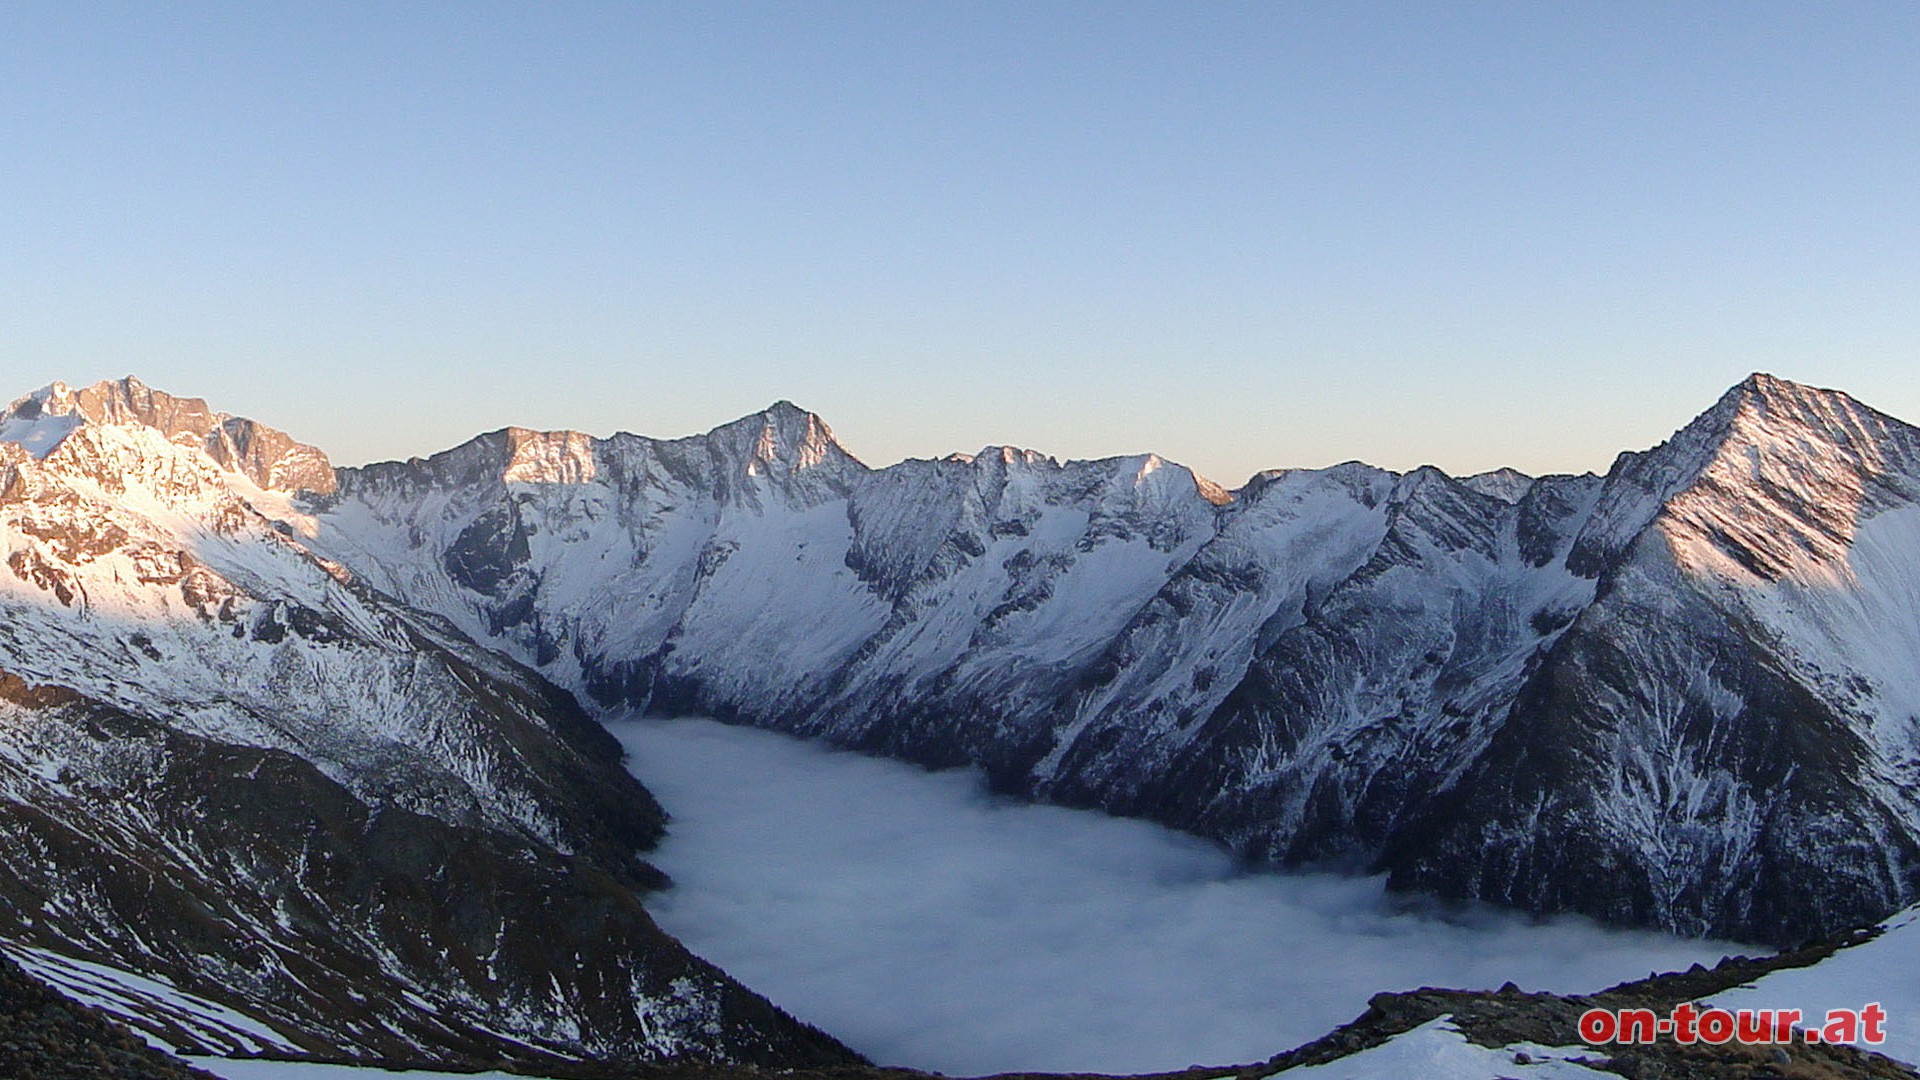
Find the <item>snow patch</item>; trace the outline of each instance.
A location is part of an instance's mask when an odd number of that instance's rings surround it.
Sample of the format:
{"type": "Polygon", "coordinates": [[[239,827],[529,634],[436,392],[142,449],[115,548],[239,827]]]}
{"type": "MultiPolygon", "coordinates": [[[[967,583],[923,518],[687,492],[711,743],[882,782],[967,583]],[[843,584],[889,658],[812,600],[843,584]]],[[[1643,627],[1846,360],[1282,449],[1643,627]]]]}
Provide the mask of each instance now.
{"type": "Polygon", "coordinates": [[[268,1023],[156,980],[102,964],[78,959],[40,948],[0,941],[0,951],[30,974],[76,1000],[99,1009],[120,1020],[156,1048],[170,1052],[184,1048],[177,1036],[183,1035],[230,1053],[297,1052],[297,1048],[268,1023]]]}
{"type": "Polygon", "coordinates": [[[1289,1080],[1380,1080],[1392,1077],[1418,1077],[1422,1080],[1511,1080],[1517,1076],[1533,1080],[1583,1080],[1614,1077],[1618,1074],[1581,1063],[1596,1060],[1594,1052],[1580,1047],[1549,1048],[1531,1044],[1516,1044],[1499,1048],[1484,1047],[1467,1040],[1448,1016],[1441,1016],[1376,1046],[1331,1062],[1287,1071],[1281,1075],[1289,1080]],[[1524,1066],[1517,1063],[1516,1056],[1523,1053],[1530,1059],[1524,1066]]]}
{"type": "Polygon", "coordinates": [[[1830,1009],[1857,1009],[1877,1001],[1886,1012],[1885,1042],[1876,1046],[1855,1044],[1911,1065],[1920,1065],[1920,966],[1913,961],[1920,952],[1920,907],[1909,908],[1883,924],[1884,932],[1868,942],[1842,949],[1813,966],[1778,970],[1747,985],[1710,998],[1710,1004],[1728,1009],[1798,1009],[1808,1018],[1802,1027],[1818,1027],[1830,1009]]]}

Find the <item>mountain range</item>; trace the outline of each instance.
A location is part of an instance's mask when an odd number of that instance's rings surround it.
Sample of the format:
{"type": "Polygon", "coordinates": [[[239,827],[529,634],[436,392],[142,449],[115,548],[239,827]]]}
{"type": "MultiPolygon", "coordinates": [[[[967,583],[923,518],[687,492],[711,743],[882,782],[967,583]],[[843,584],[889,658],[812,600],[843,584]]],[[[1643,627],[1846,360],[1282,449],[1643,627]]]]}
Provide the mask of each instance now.
{"type": "Polygon", "coordinates": [[[940,767],[976,766],[1004,793],[1154,820],[1222,842],[1254,862],[1385,871],[1393,888],[1788,946],[1881,920],[1920,896],[1920,431],[1838,393],[1755,374],[1657,448],[1621,455],[1605,475],[1397,473],[1360,464],[1262,473],[1231,492],[1155,455],[1067,462],[1009,447],[869,469],[815,416],[785,402],[702,435],[672,440],[503,429],[427,458],[342,469],[286,434],[126,379],[76,390],[55,383],[0,413],[0,829],[13,873],[0,882],[0,941],[32,971],[89,963],[146,975],[241,1015],[210,1027],[206,1008],[152,1009],[152,1025],[212,1048],[539,1066],[578,1059],[832,1065],[858,1058],[705,964],[652,925],[643,902],[664,881],[642,858],[666,815],[624,770],[598,715],[702,713],[940,767]]]}
{"type": "Polygon", "coordinates": [[[1691,933],[1792,945],[1883,917],[1914,898],[1920,875],[1915,733],[1920,731],[1920,432],[1840,395],[1756,374],[1658,448],[1622,455],[1605,476],[1399,474],[1363,465],[1264,473],[1232,493],[1153,455],[1066,464],[1012,447],[867,469],[815,417],[785,403],[702,436],[671,441],[504,430],[427,459],[339,470],[336,489],[302,502],[314,545],[384,594],[435,613],[577,693],[594,708],[714,715],[937,766],[978,765],[1003,792],[1155,820],[1219,840],[1252,859],[1287,865],[1339,863],[1388,872],[1394,887],[1691,933]]]}

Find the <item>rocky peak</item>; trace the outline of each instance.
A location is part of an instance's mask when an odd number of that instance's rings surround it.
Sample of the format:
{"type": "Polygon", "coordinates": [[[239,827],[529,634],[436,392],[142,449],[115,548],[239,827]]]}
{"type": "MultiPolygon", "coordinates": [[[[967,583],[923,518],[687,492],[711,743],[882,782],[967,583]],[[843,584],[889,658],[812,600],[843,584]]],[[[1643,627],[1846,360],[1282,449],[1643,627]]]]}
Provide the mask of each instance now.
{"type": "Polygon", "coordinates": [[[744,467],[748,475],[785,475],[820,466],[854,461],[853,456],[838,443],[830,428],[821,417],[781,399],[762,411],[714,429],[704,437],[729,463],[744,467]]]}
{"type": "Polygon", "coordinates": [[[657,445],[670,457],[703,457],[717,482],[717,492],[723,500],[758,504],[756,489],[764,483],[784,490],[789,497],[810,505],[833,495],[843,494],[854,478],[868,470],[838,442],[824,419],[783,399],[761,411],[698,435],[657,445]]]}
{"type": "Polygon", "coordinates": [[[1063,466],[1059,460],[1042,452],[1009,445],[985,446],[976,453],[954,453],[947,460],[963,463],[979,471],[998,475],[1013,472],[1058,472],[1063,466]]]}
{"type": "Polygon", "coordinates": [[[198,445],[223,467],[243,475],[263,489],[330,495],[337,485],[331,464],[320,450],[298,442],[284,433],[251,420],[212,410],[204,399],[179,397],[156,390],[130,375],[118,380],[103,381],[75,390],[58,381],[13,402],[0,417],[0,441],[18,443],[37,457],[43,457],[82,424],[117,426],[139,425],[154,429],[171,441],[198,445]]]}
{"type": "MultiPolygon", "coordinates": [[[[1914,450],[1893,451],[1898,432],[1913,430],[1835,391],[1819,389],[1757,372],[1736,385],[1668,440],[1648,451],[1622,453],[1606,476],[1605,490],[1569,563],[1576,573],[1594,575],[1656,519],[1717,519],[1702,536],[1753,532],[1801,516],[1788,502],[1833,519],[1823,528],[1834,535],[1819,545],[1832,553],[1832,540],[1851,535],[1851,519],[1861,506],[1865,477],[1889,470],[1889,451],[1912,460],[1920,457],[1914,450]]],[[[1706,549],[1689,540],[1681,545],[1684,562],[1706,549]]],[[[1771,557],[1755,562],[1769,575],[1782,569],[1771,557]]],[[[1727,548],[1720,540],[1707,540],[1707,548],[1727,548]]],[[[1736,562],[1752,562],[1744,553],[1736,562]]]]}
{"type": "Polygon", "coordinates": [[[178,397],[152,389],[130,374],[118,381],[103,381],[73,392],[71,398],[78,412],[91,422],[113,424],[139,423],[158,429],[171,438],[183,434],[204,438],[213,432],[227,416],[211,411],[204,399],[178,397]]]}
{"type": "Polygon", "coordinates": [[[1517,504],[1533,486],[1535,478],[1511,468],[1504,467],[1468,476],[1458,481],[1464,486],[1480,494],[1489,496],[1510,504],[1517,504]]]}
{"type": "Polygon", "coordinates": [[[1887,455],[1899,453],[1897,444],[1911,437],[1914,429],[1863,404],[1843,392],[1812,387],[1756,372],[1728,393],[1739,401],[1733,415],[1732,433],[1755,445],[1767,445],[1776,450],[1816,441],[1854,460],[1861,467],[1878,473],[1901,463],[1887,455]]]}
{"type": "Polygon", "coordinates": [[[1859,523],[1884,506],[1908,502],[1920,489],[1920,431],[1865,406],[1842,392],[1820,389],[1757,373],[1740,383],[1694,425],[1710,434],[1701,463],[1693,479],[1667,502],[1661,526],[1684,567],[1730,580],[1751,575],[1769,581],[1796,573],[1827,577],[1844,563],[1859,523]]]}
{"type": "Polygon", "coordinates": [[[519,428],[508,428],[505,433],[508,459],[501,477],[507,483],[587,483],[597,475],[595,441],[591,436],[575,431],[542,432],[519,428]]]}
{"type": "Polygon", "coordinates": [[[1203,501],[1216,507],[1228,505],[1235,497],[1223,488],[1184,465],[1166,459],[1155,453],[1140,455],[1115,459],[1134,488],[1144,493],[1150,490],[1158,493],[1156,497],[1176,501],[1190,494],[1196,495],[1203,501]]]}
{"type": "Polygon", "coordinates": [[[1844,392],[1814,387],[1757,371],[1726,391],[1712,407],[1698,416],[1664,446],[1683,444],[1701,448],[1709,458],[1730,445],[1791,444],[1811,440],[1870,452],[1889,424],[1905,426],[1855,400],[1844,392]]]}

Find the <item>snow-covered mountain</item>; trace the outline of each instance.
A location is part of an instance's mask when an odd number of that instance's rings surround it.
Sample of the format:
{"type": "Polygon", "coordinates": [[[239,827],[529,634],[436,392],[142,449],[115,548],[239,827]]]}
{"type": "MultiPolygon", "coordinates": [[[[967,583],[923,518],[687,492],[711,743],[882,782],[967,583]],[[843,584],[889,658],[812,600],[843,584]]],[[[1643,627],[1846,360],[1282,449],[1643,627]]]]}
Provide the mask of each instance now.
{"type": "Polygon", "coordinates": [[[393,602],[314,550],[294,526],[293,498],[328,495],[336,484],[326,457],[278,432],[124,380],[73,391],[59,384],[15,402],[0,418],[0,915],[0,948],[45,977],[132,987],[147,1034],[183,1049],[292,1051],[490,1066],[588,1058],[642,1062],[684,1057],[777,1064],[840,1063],[857,1059],[692,955],[652,924],[641,898],[662,879],[638,854],[660,836],[665,815],[620,765],[621,749],[566,692],[424,611],[393,602]]]}
{"type": "Polygon", "coordinates": [[[935,765],[976,764],[1007,792],[1153,818],[1276,862],[1347,861],[1389,870],[1396,886],[1736,938],[1793,942],[1882,917],[1920,894],[1920,811],[1914,785],[1920,690],[1920,432],[1833,392],[1753,375],[1661,447],[1622,456],[1606,476],[1397,474],[1359,464],[1264,474],[1230,493],[1155,455],[1068,463],[1009,447],[870,470],[840,446],[820,419],[785,402],[701,436],[670,440],[505,429],[433,457],[352,469],[288,507],[287,527],[372,589],[437,614],[602,708],[707,713],[935,765]]]}
{"type": "Polygon", "coordinates": [[[284,434],[127,381],[31,394],[0,415],[0,784],[0,947],[47,979],[157,1006],[149,1035],[207,1045],[478,1062],[692,1056],[786,1064],[851,1060],[839,1045],[788,1018],[656,930],[641,903],[660,877],[639,858],[664,821],[589,710],[708,713],[933,765],[976,764],[1004,791],[1160,820],[1276,863],[1342,862],[1384,869],[1398,887],[1723,936],[1790,943],[1879,919],[1920,897],[1920,432],[1836,393],[1754,375],[1659,448],[1622,456],[1605,476],[1398,474],[1358,464],[1263,474],[1231,493],[1155,455],[1069,463],[1010,447],[868,469],[816,417],[785,402],[701,436],[669,440],[505,429],[428,458],[343,470],[284,434]]]}

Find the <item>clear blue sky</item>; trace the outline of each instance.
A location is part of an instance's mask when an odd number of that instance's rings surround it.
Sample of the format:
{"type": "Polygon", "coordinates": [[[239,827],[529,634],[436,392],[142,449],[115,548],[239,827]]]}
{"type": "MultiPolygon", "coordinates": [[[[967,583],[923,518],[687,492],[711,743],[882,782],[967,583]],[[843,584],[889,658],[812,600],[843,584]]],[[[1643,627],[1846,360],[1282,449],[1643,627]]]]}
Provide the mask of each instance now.
{"type": "Polygon", "coordinates": [[[1920,417],[1920,3],[946,4],[8,4],[0,53],[0,396],[128,373],[289,429],[345,462],[429,452],[502,424],[685,435],[788,398],[820,413],[871,464],[1010,441],[1069,457],[1156,450],[1233,485],[1257,468],[1363,459],[1391,467],[1603,469],[1617,450],[1655,443],[1752,369],[1845,389],[1897,416],[1920,417]]]}

